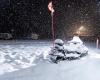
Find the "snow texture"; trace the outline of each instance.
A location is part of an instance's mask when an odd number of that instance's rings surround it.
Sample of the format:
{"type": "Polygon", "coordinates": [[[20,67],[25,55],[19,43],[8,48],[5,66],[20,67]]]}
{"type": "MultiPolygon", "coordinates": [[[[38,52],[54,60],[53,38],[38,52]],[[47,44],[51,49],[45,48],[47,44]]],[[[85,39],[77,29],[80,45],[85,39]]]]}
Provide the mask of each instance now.
{"type": "MultiPolygon", "coordinates": [[[[32,66],[36,66],[37,62],[38,59],[43,58],[41,59],[46,59],[48,54],[51,49],[52,46],[51,43],[47,42],[43,42],[39,41],[40,42],[33,42],[35,43],[31,42],[27,43],[29,42],[23,42],[19,44],[20,43],[12,43],[8,44],[10,43],[4,44],[0,43],[1,44],[0,47],[0,75],[4,74],[5,73],[16,71],[20,70],[24,68],[27,68],[32,66]]],[[[97,53],[100,53],[100,50],[96,49],[97,50],[89,49],[89,58],[100,58],[100,54],[97,53]]]]}
{"type": "Polygon", "coordinates": [[[26,68],[31,66],[35,66],[36,64],[35,65],[35,60],[41,57],[43,57],[43,59],[46,59],[46,56],[50,49],[49,47],[45,46],[41,47],[43,46],[39,46],[31,45],[33,46],[19,45],[5,45],[7,46],[3,45],[0,45],[0,74],[3,74],[7,72],[10,72],[22,69],[22,68],[26,68]]]}

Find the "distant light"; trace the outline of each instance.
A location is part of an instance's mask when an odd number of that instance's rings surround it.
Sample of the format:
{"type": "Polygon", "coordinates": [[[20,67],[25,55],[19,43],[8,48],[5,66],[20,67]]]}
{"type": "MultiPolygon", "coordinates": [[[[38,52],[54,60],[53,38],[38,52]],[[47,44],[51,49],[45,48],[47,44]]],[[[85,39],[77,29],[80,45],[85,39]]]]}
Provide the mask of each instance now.
{"type": "Polygon", "coordinates": [[[80,30],[84,30],[85,29],[84,26],[82,26],[78,29],[80,30]]]}
{"type": "Polygon", "coordinates": [[[85,34],[86,30],[86,29],[83,25],[79,27],[76,31],[76,32],[78,35],[82,35],[85,34]]]}

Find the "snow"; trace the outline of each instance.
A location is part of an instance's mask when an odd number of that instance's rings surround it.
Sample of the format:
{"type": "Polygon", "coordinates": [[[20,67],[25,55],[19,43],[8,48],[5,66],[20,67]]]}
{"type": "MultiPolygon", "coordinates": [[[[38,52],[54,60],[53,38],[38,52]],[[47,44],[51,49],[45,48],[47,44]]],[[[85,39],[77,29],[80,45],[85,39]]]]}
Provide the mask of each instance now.
{"type": "Polygon", "coordinates": [[[64,44],[63,40],[59,39],[57,39],[53,42],[56,44],[64,44]]]}
{"type": "Polygon", "coordinates": [[[100,49],[95,49],[91,48],[89,51],[90,56],[88,57],[93,58],[100,59],[100,49]]]}
{"type": "Polygon", "coordinates": [[[23,44],[24,45],[5,45],[7,46],[3,45],[0,45],[0,74],[3,74],[7,72],[10,72],[18,70],[25,68],[32,67],[30,66],[35,66],[36,65],[35,60],[41,56],[41,54],[43,58],[46,59],[46,55],[47,56],[50,49],[49,47],[45,46],[41,47],[43,46],[39,46],[31,45],[32,46],[29,45],[27,46],[23,44]]]}
{"type": "MultiPolygon", "coordinates": [[[[39,41],[41,42],[37,42],[31,43],[32,42],[25,44],[27,43],[22,44],[22,43],[20,44],[16,43],[15,45],[14,43],[8,44],[2,44],[0,43],[1,44],[0,47],[0,75],[10,72],[16,71],[26,68],[33,66],[36,66],[37,62],[36,64],[36,60],[37,60],[42,57],[43,59],[47,59],[47,56],[52,46],[51,43],[47,42],[43,42],[39,41]]],[[[100,59],[100,51],[99,49],[95,49],[95,50],[91,48],[89,48],[89,57],[87,57],[92,59],[93,58],[100,59]]]]}
{"type": "Polygon", "coordinates": [[[73,43],[74,42],[81,44],[83,44],[82,40],[77,36],[74,36],[72,40],[68,42],[72,43],[71,42],[73,43]]]}
{"type": "Polygon", "coordinates": [[[80,53],[87,53],[88,52],[88,48],[84,45],[82,40],[77,36],[74,36],[72,40],[68,41],[67,45],[64,47],[69,51],[76,51],[80,53]]]}

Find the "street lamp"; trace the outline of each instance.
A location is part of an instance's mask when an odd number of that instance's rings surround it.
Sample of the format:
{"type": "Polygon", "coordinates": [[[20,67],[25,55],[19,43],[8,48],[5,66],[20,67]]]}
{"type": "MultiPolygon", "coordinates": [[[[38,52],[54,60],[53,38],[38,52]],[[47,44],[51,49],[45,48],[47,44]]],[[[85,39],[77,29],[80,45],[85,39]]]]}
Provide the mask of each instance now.
{"type": "Polygon", "coordinates": [[[49,2],[48,7],[49,11],[51,12],[51,16],[52,20],[51,19],[52,23],[52,27],[51,25],[52,32],[53,44],[53,48],[54,46],[54,42],[55,36],[54,27],[53,23],[54,24],[53,18],[55,10],[54,10],[52,2],[53,1],[49,2]]]}
{"type": "Polygon", "coordinates": [[[79,27],[76,31],[77,34],[79,35],[84,34],[82,33],[86,31],[86,30],[84,26],[83,25],[79,27]]]}
{"type": "Polygon", "coordinates": [[[79,30],[81,31],[85,30],[84,26],[80,26],[79,30]]]}

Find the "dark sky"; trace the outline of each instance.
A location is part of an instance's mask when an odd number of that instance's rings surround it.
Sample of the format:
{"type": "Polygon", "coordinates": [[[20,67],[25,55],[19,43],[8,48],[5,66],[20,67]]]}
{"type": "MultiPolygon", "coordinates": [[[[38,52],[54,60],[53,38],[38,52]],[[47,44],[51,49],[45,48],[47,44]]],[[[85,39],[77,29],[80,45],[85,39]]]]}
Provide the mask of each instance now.
{"type": "MultiPolygon", "coordinates": [[[[30,35],[31,33],[35,33],[39,34],[41,38],[51,38],[52,34],[51,33],[51,15],[49,11],[48,10],[47,6],[50,1],[51,0],[0,0],[0,32],[6,33],[5,32],[13,33],[14,36],[19,37],[26,37],[30,35]]],[[[89,35],[98,34],[100,34],[100,0],[52,0],[55,11],[54,14],[54,20],[55,36],[58,37],[63,37],[71,35],[79,28],[81,27],[79,26],[84,26],[86,29],[89,35]]]]}

